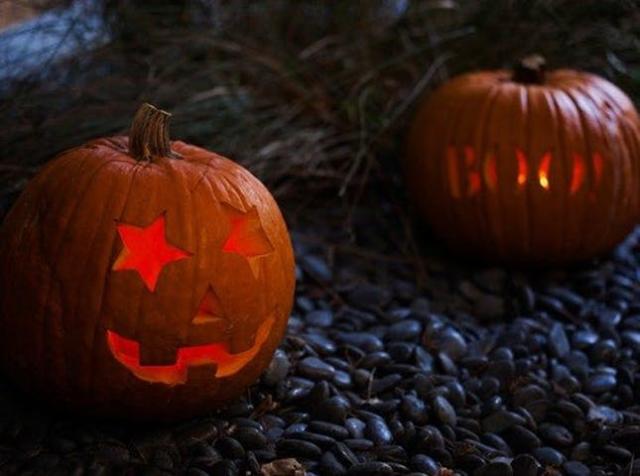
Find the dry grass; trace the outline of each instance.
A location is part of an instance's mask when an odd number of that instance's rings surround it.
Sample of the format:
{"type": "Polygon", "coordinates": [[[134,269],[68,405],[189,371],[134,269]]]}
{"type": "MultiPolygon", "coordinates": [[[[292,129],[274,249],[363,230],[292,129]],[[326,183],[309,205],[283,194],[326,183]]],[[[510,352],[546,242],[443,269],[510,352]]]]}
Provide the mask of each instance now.
{"type": "Polygon", "coordinates": [[[113,36],[111,42],[58,64],[43,59],[45,81],[24,80],[13,83],[10,94],[0,100],[0,172],[6,187],[14,187],[54,154],[96,136],[125,132],[137,104],[147,100],[173,112],[173,135],[238,159],[269,184],[278,196],[303,204],[319,197],[353,203],[373,184],[396,184],[403,131],[419,95],[456,72],[477,67],[507,66],[517,57],[536,50],[548,57],[552,65],[565,65],[591,69],[614,80],[636,98],[640,97],[640,3],[629,0],[552,1],[470,0],[377,0],[345,2],[285,0],[217,2],[191,0],[168,8],[166,2],[148,1],[146,11],[131,10],[129,1],[109,0],[100,5],[113,36]]]}

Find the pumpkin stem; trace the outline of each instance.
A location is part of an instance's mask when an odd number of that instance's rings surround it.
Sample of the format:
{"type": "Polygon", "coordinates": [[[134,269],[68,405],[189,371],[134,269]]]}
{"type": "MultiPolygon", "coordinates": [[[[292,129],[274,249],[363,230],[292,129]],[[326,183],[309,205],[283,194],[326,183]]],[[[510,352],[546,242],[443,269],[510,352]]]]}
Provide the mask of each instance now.
{"type": "Polygon", "coordinates": [[[530,55],[523,58],[514,66],[512,77],[513,81],[524,84],[543,84],[545,77],[545,71],[546,61],[543,56],[536,54],[530,55]]]}
{"type": "Polygon", "coordinates": [[[162,157],[175,157],[171,150],[169,131],[169,120],[171,114],[145,102],[138,110],[135,115],[132,122],[129,138],[129,154],[139,161],[151,161],[155,158],[162,157]]]}

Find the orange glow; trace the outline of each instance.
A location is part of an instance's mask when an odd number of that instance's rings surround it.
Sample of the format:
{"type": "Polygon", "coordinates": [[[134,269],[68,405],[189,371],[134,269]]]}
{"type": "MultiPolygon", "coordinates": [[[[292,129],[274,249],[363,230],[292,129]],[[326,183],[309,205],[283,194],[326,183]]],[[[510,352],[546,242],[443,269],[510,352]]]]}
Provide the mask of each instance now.
{"type": "Polygon", "coordinates": [[[191,256],[191,253],[176,247],[167,242],[165,236],[165,215],[162,214],[146,227],[141,227],[121,223],[117,225],[117,231],[123,243],[123,249],[112,267],[113,271],[132,270],[137,272],[149,290],[154,291],[160,274],[163,268],[168,264],[191,256]]]}
{"type": "Polygon", "coordinates": [[[223,251],[230,253],[235,253],[248,258],[260,256],[273,252],[273,247],[266,235],[261,225],[257,211],[255,207],[244,213],[238,211],[232,208],[228,207],[228,213],[231,225],[231,230],[223,246],[223,251]]]}
{"type": "Polygon", "coordinates": [[[191,321],[195,324],[203,324],[209,322],[213,319],[224,319],[221,305],[219,300],[210,286],[199,305],[195,318],[191,321]]]}
{"type": "Polygon", "coordinates": [[[596,185],[599,184],[602,176],[603,168],[603,159],[600,153],[598,152],[594,152],[593,155],[593,164],[595,176],[595,181],[596,185]]]}
{"type": "Polygon", "coordinates": [[[580,154],[574,153],[573,156],[573,171],[570,189],[570,193],[574,194],[578,191],[582,184],[584,179],[585,171],[585,166],[583,158],[580,154]]]}
{"type": "Polygon", "coordinates": [[[457,161],[457,156],[455,147],[451,146],[447,148],[447,162],[448,176],[451,193],[454,198],[461,198],[461,193],[460,180],[457,161]]]}
{"type": "Polygon", "coordinates": [[[228,253],[235,253],[246,258],[253,274],[257,280],[259,271],[259,262],[257,258],[271,253],[274,249],[262,227],[258,213],[255,207],[246,212],[241,212],[229,206],[225,206],[230,221],[231,229],[222,249],[228,253]]]}
{"type": "Polygon", "coordinates": [[[527,164],[527,159],[524,153],[520,149],[516,148],[516,158],[518,163],[518,167],[517,184],[521,187],[525,185],[527,180],[528,171],[527,164]]]}
{"type": "Polygon", "coordinates": [[[485,157],[484,166],[484,174],[485,180],[488,186],[491,190],[495,190],[497,186],[497,178],[496,159],[494,155],[487,153],[485,157]]]}
{"type": "Polygon", "coordinates": [[[146,381],[163,383],[171,385],[188,382],[188,368],[206,365],[215,365],[216,369],[212,373],[211,377],[221,378],[235,374],[255,357],[266,341],[276,317],[270,317],[258,329],[254,345],[247,351],[235,354],[229,353],[229,347],[227,343],[214,343],[203,345],[182,347],[178,349],[176,363],[171,365],[140,365],[140,343],[134,340],[126,338],[111,330],[107,330],[106,337],[109,348],[114,358],[139,378],[146,381]]]}
{"type": "Polygon", "coordinates": [[[542,158],[538,172],[538,177],[539,183],[544,189],[548,190],[550,185],[549,180],[549,170],[551,158],[551,153],[547,152],[542,158]]]}
{"type": "Polygon", "coordinates": [[[468,184],[467,195],[470,196],[474,195],[480,190],[481,184],[481,180],[480,173],[475,170],[476,156],[473,148],[469,146],[465,146],[464,150],[465,158],[465,163],[468,170],[468,184]]]}

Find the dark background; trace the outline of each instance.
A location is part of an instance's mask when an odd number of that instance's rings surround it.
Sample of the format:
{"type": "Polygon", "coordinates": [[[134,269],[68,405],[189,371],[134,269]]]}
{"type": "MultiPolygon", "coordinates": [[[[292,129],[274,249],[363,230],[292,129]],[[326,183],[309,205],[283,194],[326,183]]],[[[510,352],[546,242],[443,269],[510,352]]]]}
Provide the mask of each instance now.
{"type": "Polygon", "coordinates": [[[550,68],[569,67],[595,72],[616,83],[637,102],[640,98],[640,2],[633,0],[389,0],[329,1],[293,0],[58,1],[0,0],[0,219],[39,168],[59,152],[99,136],[126,133],[135,110],[145,100],[172,112],[172,136],[210,149],[241,162],[268,185],[282,207],[291,230],[298,264],[296,298],[287,336],[261,380],[226,409],[173,425],[108,422],[61,412],[42,395],[23,395],[0,376],[0,474],[65,475],[155,474],[222,475],[256,474],[277,460],[293,458],[278,475],[295,476],[301,463],[313,475],[520,475],[623,476],[637,474],[640,431],[640,255],[637,232],[608,256],[572,267],[532,272],[467,262],[449,254],[413,216],[404,191],[400,165],[406,128],[419,98],[456,73],[478,68],[510,67],[521,56],[536,52],[546,56],[550,68]],[[364,434],[345,438],[347,418],[360,420],[364,434]]]}
{"type": "Polygon", "coordinates": [[[174,113],[173,136],[211,149],[239,161],[270,186],[278,197],[293,197],[299,204],[321,194],[332,208],[355,202],[370,181],[388,180],[401,154],[403,132],[418,97],[455,73],[475,68],[509,67],[521,56],[535,52],[545,55],[551,67],[572,67],[594,71],[615,82],[636,99],[640,94],[640,17],[637,0],[562,1],[452,0],[378,0],[338,2],[284,0],[250,1],[179,0],[138,2],[121,0],[89,1],[3,0],[0,15],[3,24],[20,15],[35,15],[26,23],[16,23],[0,32],[0,178],[5,186],[28,174],[58,152],[94,137],[126,132],[135,107],[147,100],[174,113]]]}

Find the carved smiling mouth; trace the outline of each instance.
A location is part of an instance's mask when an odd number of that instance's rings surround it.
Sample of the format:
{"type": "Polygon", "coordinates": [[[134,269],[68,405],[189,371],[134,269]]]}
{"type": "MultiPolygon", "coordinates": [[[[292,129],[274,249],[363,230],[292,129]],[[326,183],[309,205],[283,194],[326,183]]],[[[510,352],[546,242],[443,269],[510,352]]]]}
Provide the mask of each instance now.
{"type": "Polygon", "coordinates": [[[238,372],[256,356],[267,339],[275,320],[275,316],[272,316],[262,323],[257,332],[254,345],[246,351],[234,354],[230,352],[228,343],[222,342],[182,347],[178,349],[176,363],[168,365],[141,365],[140,360],[140,343],[135,340],[126,338],[111,330],[107,330],[106,335],[108,345],[114,358],[140,379],[151,382],[158,382],[172,385],[187,382],[190,373],[196,372],[200,369],[211,370],[211,377],[223,378],[238,372]]]}

